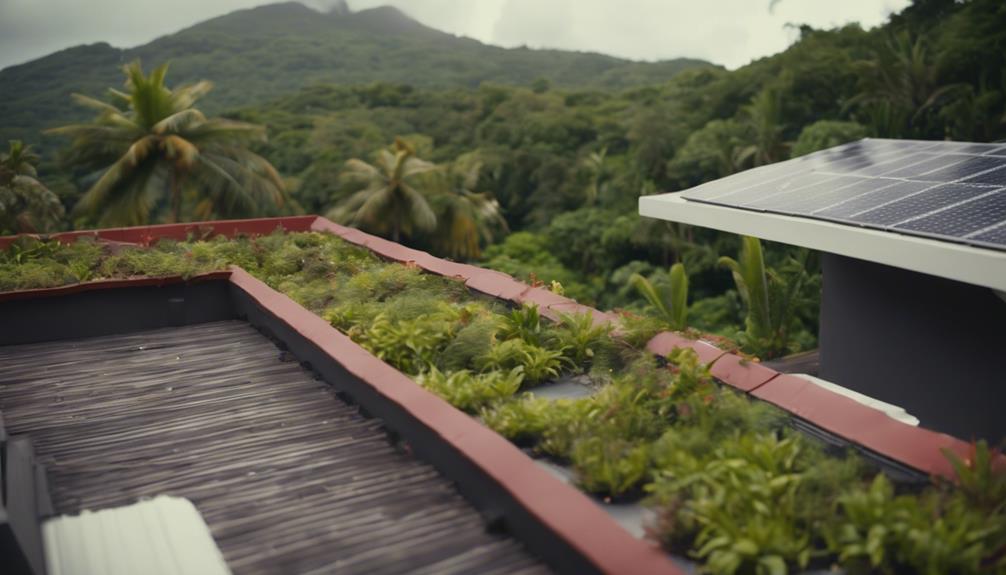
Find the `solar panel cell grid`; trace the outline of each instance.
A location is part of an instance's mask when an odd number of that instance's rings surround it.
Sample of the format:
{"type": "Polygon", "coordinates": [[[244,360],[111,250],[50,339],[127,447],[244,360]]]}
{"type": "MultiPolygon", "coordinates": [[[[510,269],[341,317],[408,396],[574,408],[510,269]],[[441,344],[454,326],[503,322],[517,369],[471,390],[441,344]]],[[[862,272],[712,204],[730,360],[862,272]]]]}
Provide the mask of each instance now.
{"type": "Polygon", "coordinates": [[[763,209],[780,201],[787,202],[781,198],[796,197],[806,194],[811,194],[816,190],[820,190],[836,181],[837,177],[827,174],[808,173],[792,178],[784,185],[779,186],[775,191],[754,196],[749,195],[750,199],[746,198],[744,202],[732,201],[732,203],[755,209],[763,209]]]}
{"type": "Polygon", "coordinates": [[[1006,191],[1000,190],[989,195],[983,196],[959,205],[945,209],[905,223],[895,226],[896,229],[910,230],[953,237],[964,237],[972,233],[1006,222],[1006,191]]]}
{"type": "Polygon", "coordinates": [[[859,223],[883,226],[893,225],[956,203],[972,199],[990,190],[957,184],[946,184],[905,197],[888,204],[851,216],[850,220],[859,223]]]}
{"type": "Polygon", "coordinates": [[[817,210],[825,209],[839,203],[877,190],[895,182],[871,178],[867,179],[859,178],[849,185],[829,189],[824,192],[794,200],[788,205],[779,207],[778,212],[796,215],[811,213],[817,210]]]}
{"type": "Polygon", "coordinates": [[[1006,246],[1006,226],[995,226],[1006,219],[1006,190],[996,191],[1006,186],[1006,145],[957,142],[866,139],[769,166],[756,168],[682,192],[685,199],[744,209],[807,217],[986,246],[1006,246]]]}
{"type": "Polygon", "coordinates": [[[973,242],[977,242],[986,244],[990,244],[994,246],[1002,246],[1006,247],[1006,223],[997,227],[974,234],[969,235],[967,239],[973,242]]]}
{"type": "Polygon", "coordinates": [[[884,172],[882,175],[886,177],[930,181],[942,181],[930,178],[927,174],[934,173],[943,168],[953,166],[968,160],[970,156],[959,154],[948,154],[950,155],[933,156],[921,162],[895,170],[884,172]]]}
{"type": "Polygon", "coordinates": [[[817,203],[819,197],[832,192],[844,192],[845,188],[858,182],[862,182],[862,179],[848,176],[836,176],[827,178],[805,187],[758,199],[744,206],[771,211],[780,211],[787,212],[795,210],[799,213],[805,210],[798,209],[797,206],[817,203]]]}
{"type": "Polygon", "coordinates": [[[894,180],[875,180],[879,183],[886,181],[886,185],[873,191],[855,196],[843,202],[834,204],[828,207],[814,211],[809,214],[818,217],[832,219],[847,219],[853,215],[895,200],[904,196],[922,191],[933,185],[919,182],[906,182],[894,180]]]}
{"type": "Polygon", "coordinates": [[[983,154],[995,149],[999,146],[999,144],[989,143],[974,143],[952,142],[940,142],[936,144],[942,149],[956,153],[971,154],[983,154]]]}
{"type": "Polygon", "coordinates": [[[966,183],[995,185],[999,186],[1006,185],[1006,157],[1001,159],[997,168],[969,177],[963,181],[966,183]]]}
{"type": "Polygon", "coordinates": [[[953,182],[963,180],[974,182],[974,178],[985,172],[994,171],[1000,168],[1006,167],[1006,158],[986,157],[969,157],[964,160],[947,167],[924,173],[910,179],[940,182],[953,182]]]}
{"type": "Polygon", "coordinates": [[[735,185],[732,181],[729,185],[717,185],[719,181],[704,185],[701,189],[696,189],[694,193],[695,198],[731,205],[775,193],[783,189],[789,189],[794,185],[794,181],[802,172],[798,172],[797,175],[792,175],[781,174],[777,177],[766,180],[749,179],[748,181],[738,181],[735,185]]]}
{"type": "Polygon", "coordinates": [[[878,162],[857,171],[860,175],[875,176],[879,176],[895,172],[921,164],[925,162],[933,160],[938,157],[934,154],[917,153],[917,154],[904,155],[878,162]]]}

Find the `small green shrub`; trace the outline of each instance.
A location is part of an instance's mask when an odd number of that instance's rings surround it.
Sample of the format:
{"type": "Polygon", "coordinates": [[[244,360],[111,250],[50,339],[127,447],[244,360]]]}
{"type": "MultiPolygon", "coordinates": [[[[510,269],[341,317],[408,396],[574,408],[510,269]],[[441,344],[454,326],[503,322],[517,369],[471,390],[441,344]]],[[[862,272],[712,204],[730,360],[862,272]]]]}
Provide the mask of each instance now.
{"type": "Polygon", "coordinates": [[[529,343],[523,339],[510,339],[493,344],[486,353],[476,358],[475,362],[482,371],[506,370],[522,366],[527,384],[535,385],[559,377],[564,367],[569,365],[569,361],[564,357],[563,351],[546,349],[534,344],[529,343]]]}
{"type": "Polygon", "coordinates": [[[408,320],[393,321],[388,316],[388,312],[382,311],[374,319],[368,328],[357,335],[351,330],[350,335],[359,343],[380,358],[403,372],[414,375],[425,371],[435,365],[437,355],[453,337],[457,327],[458,311],[447,304],[441,303],[439,309],[427,316],[408,320]]]}
{"type": "Polygon", "coordinates": [[[502,339],[507,340],[516,338],[532,345],[541,345],[543,328],[538,306],[534,304],[525,304],[503,316],[500,327],[499,334],[502,339]]]}
{"type": "Polygon", "coordinates": [[[648,477],[649,465],[649,452],[647,443],[617,438],[607,438],[599,436],[590,436],[574,443],[571,457],[571,461],[578,474],[578,483],[585,491],[614,498],[620,498],[640,489],[643,482],[648,477]]]}
{"type": "Polygon", "coordinates": [[[595,324],[591,314],[560,314],[560,321],[558,326],[550,331],[550,347],[563,350],[566,358],[576,367],[586,369],[603,347],[610,344],[610,334],[613,328],[609,322],[595,324]]]}
{"type": "Polygon", "coordinates": [[[494,314],[487,313],[474,319],[459,330],[454,338],[441,354],[439,367],[450,370],[475,369],[477,358],[484,356],[490,352],[494,342],[499,323],[494,314]]]}
{"type": "Polygon", "coordinates": [[[785,573],[789,567],[805,568],[815,554],[810,527],[803,519],[799,495],[804,464],[801,458],[802,442],[793,437],[780,439],[771,434],[735,436],[732,441],[724,442],[710,455],[696,458],[684,453],[673,456],[676,466],[662,468],[652,489],[658,498],[677,502],[677,537],[694,537],[693,556],[704,561],[707,570],[718,575],[730,575],[736,573],[785,573]]]}
{"type": "Polygon", "coordinates": [[[931,489],[921,495],[897,495],[891,482],[884,475],[877,475],[869,486],[847,489],[837,500],[837,519],[827,526],[825,534],[829,550],[836,554],[844,567],[852,574],[880,572],[913,572],[931,575],[950,573],[965,575],[1006,572],[1006,515],[1003,508],[1003,492],[1006,475],[994,469],[992,452],[984,442],[979,442],[968,462],[948,452],[947,455],[956,470],[959,488],[931,489]]]}
{"type": "Polygon", "coordinates": [[[544,435],[550,424],[550,418],[555,411],[554,402],[549,400],[535,397],[529,393],[513,400],[502,402],[490,408],[483,409],[480,413],[481,420],[489,427],[501,435],[518,444],[532,444],[544,435]]]}
{"type": "Polygon", "coordinates": [[[519,388],[523,380],[522,368],[517,367],[508,372],[497,371],[486,373],[476,374],[466,370],[457,371],[446,374],[432,366],[429,370],[419,375],[415,380],[421,385],[460,409],[472,413],[492,403],[512,396],[519,388]]]}

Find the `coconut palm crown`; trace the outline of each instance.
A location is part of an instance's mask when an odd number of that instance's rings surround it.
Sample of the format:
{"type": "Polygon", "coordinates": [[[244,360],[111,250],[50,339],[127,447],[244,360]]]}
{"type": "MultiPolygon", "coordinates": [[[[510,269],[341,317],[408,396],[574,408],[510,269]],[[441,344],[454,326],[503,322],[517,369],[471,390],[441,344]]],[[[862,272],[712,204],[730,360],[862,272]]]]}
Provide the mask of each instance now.
{"type": "Polygon", "coordinates": [[[90,123],[65,126],[50,131],[72,138],[66,160],[75,167],[86,171],[93,183],[75,208],[80,214],[89,216],[102,225],[135,225],[157,220],[179,221],[189,218],[206,219],[223,216],[243,216],[272,211],[283,205],[285,197],[282,181],[275,170],[266,160],[246,148],[249,143],[266,139],[264,128],[250,124],[208,117],[192,106],[213,87],[206,81],[171,89],[164,84],[168,64],[161,65],[146,76],[138,60],[125,66],[125,91],[110,89],[111,103],[78,94],[72,96],[76,102],[96,110],[99,115],[90,123]]]}
{"type": "Polygon", "coordinates": [[[436,170],[436,165],[417,158],[413,146],[398,137],[391,148],[379,150],[373,164],[355,158],[347,161],[342,177],[358,190],[328,213],[329,218],[389,237],[397,243],[403,233],[411,237],[418,232],[431,232],[436,228],[437,218],[423,193],[416,188],[416,180],[420,175],[436,170]]]}

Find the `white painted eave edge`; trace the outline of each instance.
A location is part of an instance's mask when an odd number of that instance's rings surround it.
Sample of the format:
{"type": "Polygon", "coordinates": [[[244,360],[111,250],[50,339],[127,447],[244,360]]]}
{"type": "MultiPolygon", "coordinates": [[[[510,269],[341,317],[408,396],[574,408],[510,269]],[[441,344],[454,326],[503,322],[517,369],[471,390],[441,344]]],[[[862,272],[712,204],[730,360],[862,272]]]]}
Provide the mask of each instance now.
{"type": "Polygon", "coordinates": [[[643,216],[710,228],[813,249],[941,277],[1006,292],[1006,252],[987,249],[812,219],[744,210],[685,200],[678,194],[673,193],[639,197],[639,213],[643,216]]]}

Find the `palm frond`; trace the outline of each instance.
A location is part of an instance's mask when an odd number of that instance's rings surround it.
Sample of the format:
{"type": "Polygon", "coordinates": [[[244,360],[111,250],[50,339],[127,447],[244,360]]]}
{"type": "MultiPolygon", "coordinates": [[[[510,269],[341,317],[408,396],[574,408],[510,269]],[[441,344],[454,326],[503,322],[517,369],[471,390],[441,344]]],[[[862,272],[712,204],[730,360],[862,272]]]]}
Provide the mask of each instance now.
{"type": "Polygon", "coordinates": [[[183,109],[159,121],[152,127],[151,131],[156,134],[162,134],[176,132],[185,127],[191,125],[206,122],[206,117],[197,109],[190,108],[183,109]]]}

